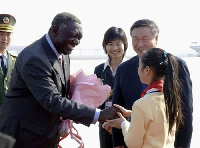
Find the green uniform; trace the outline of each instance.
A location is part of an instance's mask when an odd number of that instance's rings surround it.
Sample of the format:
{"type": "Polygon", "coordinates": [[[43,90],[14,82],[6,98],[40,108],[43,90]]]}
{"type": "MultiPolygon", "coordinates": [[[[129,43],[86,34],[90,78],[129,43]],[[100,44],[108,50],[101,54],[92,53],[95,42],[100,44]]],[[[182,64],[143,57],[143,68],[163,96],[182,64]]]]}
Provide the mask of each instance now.
{"type": "Polygon", "coordinates": [[[5,78],[3,72],[3,71],[0,65],[0,106],[1,106],[3,102],[3,98],[5,94],[6,93],[7,93],[9,85],[10,80],[11,78],[12,72],[14,68],[15,63],[17,56],[13,55],[8,52],[7,51],[8,59],[8,65],[7,70],[5,76],[5,78]]]}

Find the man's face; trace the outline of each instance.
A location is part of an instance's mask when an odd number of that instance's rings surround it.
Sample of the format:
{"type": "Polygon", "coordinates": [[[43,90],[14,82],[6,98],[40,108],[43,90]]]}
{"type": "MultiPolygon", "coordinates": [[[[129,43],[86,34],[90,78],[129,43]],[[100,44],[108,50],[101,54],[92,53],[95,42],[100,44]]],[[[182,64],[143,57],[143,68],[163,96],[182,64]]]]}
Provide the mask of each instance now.
{"type": "Polygon", "coordinates": [[[142,27],[134,28],[131,35],[132,39],[132,45],[134,50],[140,58],[144,52],[152,48],[155,48],[157,44],[158,36],[158,34],[155,38],[152,32],[150,27],[146,26],[144,27],[142,27]]]}
{"type": "Polygon", "coordinates": [[[53,41],[54,39],[53,43],[59,54],[63,53],[64,55],[68,54],[72,54],[71,53],[74,47],[78,45],[80,42],[81,37],[82,39],[82,28],[80,24],[76,23],[73,21],[69,21],[68,23],[68,27],[65,27],[65,28],[61,30],[62,29],[57,29],[57,31],[56,36],[55,34],[53,41]]]}
{"type": "Polygon", "coordinates": [[[1,52],[3,54],[6,50],[7,48],[10,44],[12,37],[12,32],[8,32],[0,31],[0,54],[1,52]]]}

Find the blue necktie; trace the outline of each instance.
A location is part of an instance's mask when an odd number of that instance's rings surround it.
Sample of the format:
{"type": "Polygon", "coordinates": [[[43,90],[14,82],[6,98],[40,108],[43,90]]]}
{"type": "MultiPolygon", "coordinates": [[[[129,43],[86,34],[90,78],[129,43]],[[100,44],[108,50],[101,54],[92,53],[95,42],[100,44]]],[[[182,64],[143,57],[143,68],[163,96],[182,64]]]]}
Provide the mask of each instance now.
{"type": "Polygon", "coordinates": [[[4,58],[6,58],[2,55],[0,56],[1,60],[1,65],[4,75],[6,74],[6,66],[4,62],[4,58]]]}

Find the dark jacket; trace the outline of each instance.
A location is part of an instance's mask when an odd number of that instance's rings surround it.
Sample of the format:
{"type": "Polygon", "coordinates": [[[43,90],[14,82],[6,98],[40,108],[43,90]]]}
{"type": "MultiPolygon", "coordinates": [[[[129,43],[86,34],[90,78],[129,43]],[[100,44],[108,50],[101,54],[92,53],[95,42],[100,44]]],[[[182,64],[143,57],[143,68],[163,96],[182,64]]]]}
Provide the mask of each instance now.
{"type": "Polygon", "coordinates": [[[60,121],[60,117],[68,118],[88,126],[91,124],[95,113],[95,109],[73,102],[67,99],[69,87],[70,68],[69,63],[69,55],[63,55],[64,65],[65,72],[59,63],[56,55],[51,48],[47,41],[45,35],[43,37],[21,51],[17,58],[10,85],[9,90],[6,96],[3,104],[0,109],[0,131],[1,131],[15,138],[16,142],[15,147],[33,148],[37,147],[38,148],[42,147],[55,148],[57,141],[57,134],[60,121]]]}
{"type": "MultiPolygon", "coordinates": [[[[98,76],[97,77],[101,79],[104,85],[106,84],[110,86],[111,88],[112,89],[113,89],[115,77],[113,77],[112,73],[108,65],[105,69],[104,71],[104,67],[105,63],[103,63],[95,67],[94,73],[98,76]]],[[[100,144],[100,148],[113,148],[113,144],[112,135],[109,133],[103,128],[102,127],[103,122],[100,122],[99,125],[99,134],[100,144]]],[[[104,109],[105,109],[105,102],[100,106],[97,108],[104,109]]],[[[111,96],[105,101],[112,101],[112,96],[111,96]]]]}
{"type": "MultiPolygon", "coordinates": [[[[113,77],[112,73],[108,65],[104,71],[104,64],[106,63],[103,63],[101,64],[96,67],[95,66],[95,70],[94,72],[97,76],[97,77],[101,79],[104,85],[106,84],[110,86],[111,88],[112,89],[113,89],[115,77],[113,77]]],[[[105,102],[98,108],[103,109],[105,108],[105,102]]],[[[107,99],[112,101],[112,95],[107,99]]]]}

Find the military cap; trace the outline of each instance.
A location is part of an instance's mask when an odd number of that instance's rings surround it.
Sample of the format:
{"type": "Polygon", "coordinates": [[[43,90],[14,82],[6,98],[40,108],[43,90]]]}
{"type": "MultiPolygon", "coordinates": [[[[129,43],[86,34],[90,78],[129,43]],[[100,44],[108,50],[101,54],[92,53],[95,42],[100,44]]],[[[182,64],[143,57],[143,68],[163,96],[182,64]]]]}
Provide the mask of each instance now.
{"type": "Polygon", "coordinates": [[[11,32],[13,32],[13,26],[15,25],[16,21],[16,20],[12,15],[8,14],[0,14],[0,31],[11,32]]]}

